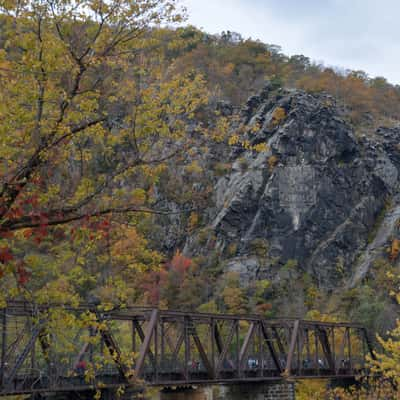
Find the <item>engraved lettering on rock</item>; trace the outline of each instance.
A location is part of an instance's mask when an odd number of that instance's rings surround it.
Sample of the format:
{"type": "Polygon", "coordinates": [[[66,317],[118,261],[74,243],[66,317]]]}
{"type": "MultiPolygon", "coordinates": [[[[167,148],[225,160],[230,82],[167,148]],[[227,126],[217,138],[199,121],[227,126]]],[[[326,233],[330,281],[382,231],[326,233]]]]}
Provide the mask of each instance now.
{"type": "Polygon", "coordinates": [[[286,208],[290,213],[292,215],[294,228],[298,230],[301,214],[305,213],[309,208],[316,204],[315,171],[312,166],[306,165],[297,165],[295,166],[288,166],[279,171],[278,177],[279,183],[279,200],[280,206],[286,208]]]}

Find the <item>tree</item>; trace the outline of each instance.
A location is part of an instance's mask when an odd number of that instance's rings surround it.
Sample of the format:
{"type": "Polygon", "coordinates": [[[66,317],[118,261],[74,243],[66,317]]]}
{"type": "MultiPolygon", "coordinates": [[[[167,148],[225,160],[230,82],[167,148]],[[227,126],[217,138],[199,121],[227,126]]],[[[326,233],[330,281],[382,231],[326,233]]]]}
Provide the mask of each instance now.
{"type": "MultiPolygon", "coordinates": [[[[78,221],[86,231],[105,229],[120,215],[126,220],[136,213],[165,213],[154,208],[154,185],[167,162],[190,146],[190,137],[187,133],[187,126],[196,131],[196,113],[207,101],[208,94],[201,76],[194,74],[178,75],[163,65],[160,53],[152,47],[151,29],[159,23],[180,21],[182,17],[175,0],[113,0],[109,1],[91,0],[64,1],[60,0],[32,0],[19,2],[0,1],[2,32],[0,58],[0,275],[11,273],[17,276],[18,284],[25,284],[28,276],[26,265],[27,241],[33,246],[43,244],[44,239],[57,234],[57,245],[66,240],[65,234],[76,235],[77,231],[71,232],[71,224],[78,221]],[[66,226],[64,233],[56,230],[66,226]]],[[[90,232],[86,232],[85,244],[91,243],[90,232]]]]}

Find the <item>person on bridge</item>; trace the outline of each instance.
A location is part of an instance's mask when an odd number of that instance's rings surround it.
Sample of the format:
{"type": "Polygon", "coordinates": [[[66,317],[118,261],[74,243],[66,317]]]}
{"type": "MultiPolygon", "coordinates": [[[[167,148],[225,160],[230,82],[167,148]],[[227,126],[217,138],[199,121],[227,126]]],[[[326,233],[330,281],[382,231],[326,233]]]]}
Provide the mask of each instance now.
{"type": "Polygon", "coordinates": [[[75,368],[76,373],[80,376],[84,376],[85,371],[87,366],[85,361],[84,360],[80,360],[76,365],[75,368]]]}

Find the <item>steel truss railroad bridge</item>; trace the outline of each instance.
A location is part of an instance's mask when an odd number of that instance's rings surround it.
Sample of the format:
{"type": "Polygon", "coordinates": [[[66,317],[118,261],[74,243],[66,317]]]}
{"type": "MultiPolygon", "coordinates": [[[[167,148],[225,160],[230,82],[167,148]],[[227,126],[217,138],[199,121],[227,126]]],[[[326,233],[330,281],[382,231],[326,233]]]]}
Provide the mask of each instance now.
{"type": "Polygon", "coordinates": [[[77,307],[55,305],[38,307],[27,303],[12,302],[0,311],[0,339],[1,347],[0,382],[0,396],[8,395],[56,392],[82,392],[98,388],[102,390],[143,384],[163,387],[208,384],[233,384],[245,382],[266,382],[286,379],[321,378],[353,378],[365,370],[365,357],[368,353],[373,357],[372,347],[364,327],[359,324],[318,322],[293,319],[264,319],[260,316],[224,315],[184,312],[146,308],[129,308],[106,311],[91,305],[81,305],[77,307]]]}

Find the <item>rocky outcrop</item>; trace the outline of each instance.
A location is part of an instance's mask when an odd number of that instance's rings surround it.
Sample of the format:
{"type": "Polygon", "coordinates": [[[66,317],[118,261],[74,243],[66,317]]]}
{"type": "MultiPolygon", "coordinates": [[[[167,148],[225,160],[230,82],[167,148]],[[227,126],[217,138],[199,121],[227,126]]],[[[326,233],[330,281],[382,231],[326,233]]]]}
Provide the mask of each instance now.
{"type": "MultiPolygon", "coordinates": [[[[355,285],[366,274],[373,259],[377,254],[376,248],[383,246],[389,239],[398,217],[398,208],[388,210],[388,199],[395,199],[393,207],[397,207],[397,197],[400,163],[398,148],[400,129],[381,129],[372,137],[356,137],[352,128],[346,121],[343,112],[336,106],[334,97],[326,95],[312,95],[301,91],[283,90],[272,92],[267,85],[259,95],[251,97],[241,112],[242,129],[250,146],[237,145],[231,152],[232,170],[216,182],[214,194],[214,202],[209,223],[215,235],[215,246],[225,260],[226,269],[239,272],[245,282],[262,277],[276,280],[282,266],[289,260],[296,260],[299,269],[310,274],[320,286],[329,289],[343,285],[355,285]],[[267,151],[258,152],[251,149],[261,143],[267,144],[267,151]],[[385,210],[389,212],[387,221],[378,218],[385,210]],[[379,230],[378,221],[384,226],[379,230]],[[377,238],[370,236],[375,231],[377,238]]],[[[186,250],[193,253],[202,251],[194,246],[193,238],[188,238],[186,250]]]]}

